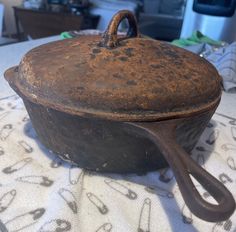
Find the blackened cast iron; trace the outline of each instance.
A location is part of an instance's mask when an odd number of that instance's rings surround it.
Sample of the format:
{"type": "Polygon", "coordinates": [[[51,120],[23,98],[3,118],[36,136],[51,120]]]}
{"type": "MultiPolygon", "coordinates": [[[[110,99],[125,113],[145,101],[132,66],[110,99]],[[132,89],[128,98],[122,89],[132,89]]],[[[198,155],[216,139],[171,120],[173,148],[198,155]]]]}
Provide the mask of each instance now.
{"type": "Polygon", "coordinates": [[[208,221],[221,221],[230,217],[235,208],[235,202],[230,192],[215,178],[208,173],[191,159],[188,154],[196,144],[201,134],[218,106],[221,94],[220,79],[216,71],[208,62],[197,56],[161,42],[140,38],[134,16],[128,11],[122,11],[114,16],[105,33],[102,40],[97,36],[87,36],[76,39],[56,42],[33,49],[24,57],[19,66],[6,71],[5,76],[11,86],[22,98],[40,140],[45,146],[63,158],[85,169],[106,172],[126,173],[131,172],[139,173],[154,170],[165,167],[169,164],[173,171],[183,197],[190,210],[197,216],[208,221]],[[218,204],[212,204],[205,201],[197,191],[191,180],[190,174],[208,191],[218,204]],[[129,20],[130,28],[125,38],[118,38],[117,33],[118,24],[125,18],[129,20]]]}

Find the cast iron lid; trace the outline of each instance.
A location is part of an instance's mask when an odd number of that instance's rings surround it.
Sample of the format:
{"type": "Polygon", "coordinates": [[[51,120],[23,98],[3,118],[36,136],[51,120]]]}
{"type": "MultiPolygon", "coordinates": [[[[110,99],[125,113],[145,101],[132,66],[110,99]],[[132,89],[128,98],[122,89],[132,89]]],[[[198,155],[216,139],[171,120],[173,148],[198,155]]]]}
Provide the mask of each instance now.
{"type": "Polygon", "coordinates": [[[54,42],[34,48],[23,57],[18,69],[18,77],[14,79],[14,84],[21,94],[25,96],[31,101],[58,110],[72,114],[98,117],[115,120],[137,121],[163,119],[184,116],[209,109],[209,107],[218,102],[221,94],[220,78],[214,67],[204,59],[199,56],[167,43],[140,37],[138,33],[135,18],[129,11],[122,11],[114,16],[103,36],[86,36],[54,42]],[[120,22],[125,18],[129,19],[130,29],[125,38],[117,38],[117,29],[120,22]]]}

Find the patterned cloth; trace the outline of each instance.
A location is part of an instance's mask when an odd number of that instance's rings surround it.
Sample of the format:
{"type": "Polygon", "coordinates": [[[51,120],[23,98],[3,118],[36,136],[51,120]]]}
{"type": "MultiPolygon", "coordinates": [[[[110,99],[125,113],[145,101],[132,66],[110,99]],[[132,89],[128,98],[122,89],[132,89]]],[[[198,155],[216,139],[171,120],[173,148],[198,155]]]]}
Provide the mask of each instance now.
{"type": "MultiPolygon", "coordinates": [[[[21,99],[10,91],[1,74],[7,67],[12,66],[19,61],[21,54],[25,53],[22,47],[28,45],[27,49],[35,46],[38,41],[32,41],[20,46],[12,45],[7,48],[1,48],[0,54],[5,54],[4,60],[9,61],[4,66],[1,60],[0,65],[0,103],[0,212],[0,232],[62,232],[66,231],[79,232],[172,232],[236,232],[236,211],[229,220],[221,223],[211,223],[203,221],[190,213],[183,200],[171,170],[167,169],[149,173],[143,176],[131,175],[123,175],[91,173],[66,163],[50,152],[38,141],[37,137],[21,99]]],[[[192,153],[193,158],[223,183],[233,194],[236,199],[236,95],[224,93],[222,101],[216,113],[204,132],[192,153]]],[[[197,185],[198,190],[205,199],[211,201],[213,200],[201,186],[197,185]]]]}
{"type": "MultiPolygon", "coordinates": [[[[184,203],[172,173],[169,169],[149,173],[145,176],[127,175],[103,175],[95,173],[91,173],[64,162],[48,151],[38,140],[27,113],[21,100],[17,95],[0,97],[0,170],[1,174],[0,201],[0,231],[30,231],[37,231],[44,232],[48,231],[119,232],[180,231],[210,231],[219,232],[227,231],[236,232],[236,212],[228,221],[216,224],[205,222],[192,215],[184,203]]],[[[236,119],[218,112],[214,115],[213,119],[204,132],[198,144],[193,151],[193,157],[196,161],[224,183],[236,197],[236,119]]],[[[209,195],[198,185],[199,191],[205,199],[211,200],[209,195]]]]}
{"type": "Polygon", "coordinates": [[[201,56],[202,56],[214,65],[217,70],[221,76],[223,85],[225,91],[230,92],[236,92],[236,42],[235,42],[231,44],[230,45],[226,44],[219,47],[213,46],[205,43],[189,46],[184,47],[184,48],[201,56]]]}
{"type": "Polygon", "coordinates": [[[224,89],[227,91],[236,91],[236,42],[233,43],[227,46],[220,48],[206,56],[206,59],[212,63],[216,68],[221,76],[222,76],[224,89]]]}

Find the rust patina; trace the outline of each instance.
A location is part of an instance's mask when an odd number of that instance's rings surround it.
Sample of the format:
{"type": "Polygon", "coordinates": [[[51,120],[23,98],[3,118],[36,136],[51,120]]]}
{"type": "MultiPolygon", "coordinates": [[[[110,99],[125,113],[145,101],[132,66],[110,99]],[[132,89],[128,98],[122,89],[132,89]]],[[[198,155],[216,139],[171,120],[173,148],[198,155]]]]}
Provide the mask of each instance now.
{"type": "Polygon", "coordinates": [[[115,24],[111,24],[103,39],[99,36],[87,36],[55,42],[40,46],[27,53],[22,60],[19,67],[19,76],[14,83],[21,93],[34,102],[65,112],[80,115],[91,115],[108,119],[127,121],[155,120],[186,115],[206,110],[218,102],[221,91],[219,87],[220,79],[216,70],[203,58],[167,43],[139,37],[136,26],[132,35],[123,39],[116,38],[117,20],[115,24]]]}
{"type": "Polygon", "coordinates": [[[103,36],[82,36],[77,38],[50,43],[36,48],[26,54],[17,68],[12,68],[5,72],[5,76],[11,86],[21,96],[23,100],[39,139],[44,145],[62,158],[85,169],[99,172],[136,173],[152,171],[169,165],[172,169],[183,197],[188,207],[196,216],[211,222],[226,220],[231,216],[235,208],[234,198],[224,185],[195,162],[189,155],[216,109],[219,103],[221,95],[221,80],[215,68],[203,58],[167,43],[144,38],[139,35],[135,19],[130,11],[121,11],[114,16],[103,36]],[[216,200],[216,204],[209,203],[200,195],[190,176],[195,178],[208,192],[216,200]],[[116,32],[120,22],[126,18],[130,26],[126,37],[119,37],[116,32]]]}

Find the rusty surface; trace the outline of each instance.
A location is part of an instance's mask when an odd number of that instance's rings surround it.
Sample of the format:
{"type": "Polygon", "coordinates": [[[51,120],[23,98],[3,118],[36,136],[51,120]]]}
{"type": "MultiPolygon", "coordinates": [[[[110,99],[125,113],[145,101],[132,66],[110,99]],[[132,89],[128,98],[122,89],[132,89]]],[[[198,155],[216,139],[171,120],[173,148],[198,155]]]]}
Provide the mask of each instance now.
{"type": "MultiPolygon", "coordinates": [[[[220,96],[220,79],[214,67],[204,59],[192,53],[163,42],[138,37],[119,40],[116,47],[109,48],[101,46],[102,36],[82,36],[77,38],[54,42],[37,47],[26,54],[19,65],[19,75],[14,80],[14,84],[20,93],[33,102],[52,108],[69,113],[84,116],[92,116],[116,120],[133,121],[154,120],[182,116],[206,110],[217,102],[220,96]]],[[[115,31],[117,23],[107,31],[115,31]]],[[[114,36],[107,36],[108,40],[114,40],[114,36]]],[[[139,35],[136,31],[133,35],[139,35]]]]}
{"type": "MultiPolygon", "coordinates": [[[[77,165],[82,168],[89,170],[101,172],[126,173],[143,173],[156,170],[168,166],[167,162],[159,149],[152,140],[147,132],[137,127],[134,122],[130,123],[93,118],[88,118],[75,115],[72,115],[36,104],[24,99],[24,102],[34,127],[40,140],[44,145],[62,158],[77,165]]],[[[206,112],[193,117],[186,118],[180,122],[176,130],[176,138],[178,143],[188,152],[192,150],[210,119],[217,105],[216,104],[213,108],[206,112]]],[[[149,122],[150,126],[163,123],[162,122],[149,122]]],[[[168,123],[169,120],[163,121],[168,123]]]]}
{"type": "Polygon", "coordinates": [[[130,123],[91,118],[87,118],[58,111],[36,104],[24,99],[24,102],[38,136],[45,146],[57,154],[63,159],[84,169],[99,172],[134,173],[142,174],[148,171],[152,171],[165,167],[169,164],[174,173],[180,190],[186,203],[191,211],[197,216],[208,221],[220,221],[228,219],[234,211],[235,207],[235,202],[230,192],[216,179],[195,163],[192,159],[188,157],[190,152],[197,142],[204,129],[215,111],[217,104],[206,112],[193,117],[161,121],[157,122],[134,122],[130,123]],[[216,199],[218,205],[211,204],[204,200],[198,193],[190,178],[190,175],[194,176],[199,183],[216,199]]]}
{"type": "Polygon", "coordinates": [[[234,210],[235,203],[231,195],[225,187],[197,165],[189,158],[188,154],[194,146],[214,112],[220,100],[221,92],[219,76],[215,68],[205,60],[191,53],[165,43],[139,37],[133,16],[127,16],[127,11],[122,11],[121,15],[115,16],[115,22],[111,22],[103,38],[96,36],[83,36],[79,38],[50,43],[31,50],[22,60],[18,68],[14,67],[8,70],[5,74],[6,79],[18,94],[22,97],[40,141],[48,148],[63,158],[83,168],[96,171],[125,173],[130,172],[140,173],[165,167],[169,163],[174,173],[181,192],[189,208],[200,218],[210,221],[218,221],[228,219],[234,210]],[[191,180],[189,175],[193,175],[214,198],[218,202],[218,206],[210,204],[201,198],[191,180]],[[117,27],[123,18],[128,18],[131,28],[127,35],[135,38],[120,38],[116,36],[117,27]]]}

